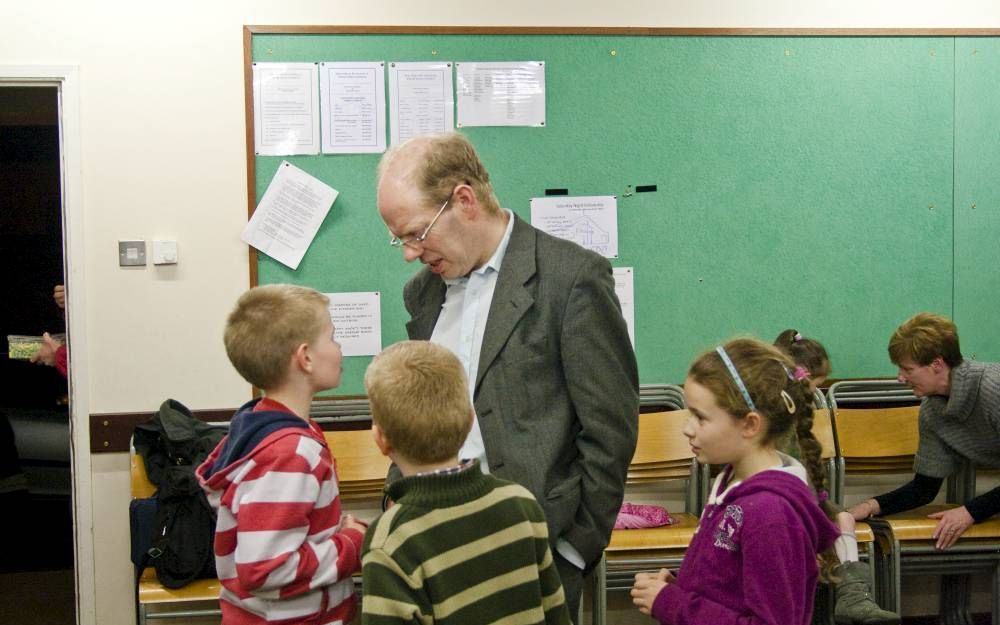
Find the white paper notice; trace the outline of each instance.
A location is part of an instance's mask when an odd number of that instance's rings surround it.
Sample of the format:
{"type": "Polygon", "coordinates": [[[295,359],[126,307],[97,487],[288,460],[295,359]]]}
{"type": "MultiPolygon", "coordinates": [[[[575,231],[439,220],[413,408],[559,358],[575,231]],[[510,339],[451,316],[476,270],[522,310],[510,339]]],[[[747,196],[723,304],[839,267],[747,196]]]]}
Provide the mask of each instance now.
{"type": "Polygon", "coordinates": [[[319,101],[318,80],[318,66],[314,63],[253,63],[253,80],[255,152],[261,155],[279,155],[318,154],[320,150],[320,127],[317,105],[319,101]]]}
{"type": "Polygon", "coordinates": [[[615,292],[618,297],[622,310],[622,314],[626,322],[630,339],[633,347],[635,346],[634,327],[634,292],[633,267],[613,267],[613,276],[615,284],[615,292]]]}
{"type": "Polygon", "coordinates": [[[382,350],[381,339],[380,292],[349,292],[347,293],[325,293],[330,300],[329,311],[335,329],[334,338],[341,345],[343,356],[365,356],[378,354],[382,350]]]}
{"type": "Polygon", "coordinates": [[[282,162],[242,234],[242,240],[278,261],[293,269],[297,268],[338,194],[336,190],[286,161],[282,162]]]}
{"type": "Polygon", "coordinates": [[[380,153],[386,150],[385,74],[383,62],[325,62],[320,64],[320,83],[322,122],[322,149],[324,153],[380,153]]]}
{"type": "Polygon", "coordinates": [[[545,66],[543,61],[524,62],[456,63],[457,116],[457,126],[545,126],[545,66]]]}
{"type": "Polygon", "coordinates": [[[554,236],[573,241],[608,258],[618,258],[618,250],[617,199],[613,196],[558,196],[531,199],[531,219],[532,225],[554,236]]]}
{"type": "Polygon", "coordinates": [[[390,121],[391,143],[396,144],[416,135],[447,132],[454,128],[454,91],[452,83],[451,62],[390,62],[389,75],[390,99],[390,121]]]}

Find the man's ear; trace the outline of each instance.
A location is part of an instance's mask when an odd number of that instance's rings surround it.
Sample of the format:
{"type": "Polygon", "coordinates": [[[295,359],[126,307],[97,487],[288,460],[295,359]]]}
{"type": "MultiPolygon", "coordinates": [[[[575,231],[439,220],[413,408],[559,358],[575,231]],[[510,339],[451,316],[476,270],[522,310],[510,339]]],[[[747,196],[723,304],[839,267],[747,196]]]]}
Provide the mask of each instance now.
{"type": "Polygon", "coordinates": [[[390,443],[379,426],[373,423],[372,428],[372,434],[376,445],[384,456],[389,456],[393,449],[390,443]]]}
{"type": "Polygon", "coordinates": [[[461,213],[468,218],[478,215],[481,209],[479,202],[472,187],[466,184],[460,184],[454,189],[452,198],[453,208],[461,213]]]}

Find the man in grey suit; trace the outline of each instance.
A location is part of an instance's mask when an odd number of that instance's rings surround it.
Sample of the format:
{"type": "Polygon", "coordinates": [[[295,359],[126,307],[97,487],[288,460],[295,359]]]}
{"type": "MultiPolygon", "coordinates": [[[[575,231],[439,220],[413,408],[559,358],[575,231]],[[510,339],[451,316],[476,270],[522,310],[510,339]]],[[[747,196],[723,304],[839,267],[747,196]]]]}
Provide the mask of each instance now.
{"type": "Polygon", "coordinates": [[[412,319],[406,324],[409,338],[442,343],[458,355],[468,374],[476,417],[460,458],[479,458],[484,470],[527,487],[544,508],[556,561],[574,620],[582,591],[583,572],[599,562],[622,501],[626,474],[637,441],[638,379],[635,357],[614,289],[611,266],[602,256],[537,230],[497,203],[487,172],[470,142],[460,133],[415,137],[385,154],[378,171],[378,210],[392,237],[391,244],[401,249],[407,262],[419,259],[425,265],[404,287],[404,303],[412,319]]]}

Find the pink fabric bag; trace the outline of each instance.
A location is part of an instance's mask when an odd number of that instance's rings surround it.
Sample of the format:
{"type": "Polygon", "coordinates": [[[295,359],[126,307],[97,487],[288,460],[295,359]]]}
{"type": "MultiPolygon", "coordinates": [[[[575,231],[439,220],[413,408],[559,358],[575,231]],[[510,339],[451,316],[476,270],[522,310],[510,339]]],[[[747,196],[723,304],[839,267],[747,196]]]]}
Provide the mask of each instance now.
{"type": "Polygon", "coordinates": [[[675,521],[665,508],[656,505],[634,504],[627,502],[622,504],[613,529],[636,529],[656,527],[673,524],[675,521]]]}

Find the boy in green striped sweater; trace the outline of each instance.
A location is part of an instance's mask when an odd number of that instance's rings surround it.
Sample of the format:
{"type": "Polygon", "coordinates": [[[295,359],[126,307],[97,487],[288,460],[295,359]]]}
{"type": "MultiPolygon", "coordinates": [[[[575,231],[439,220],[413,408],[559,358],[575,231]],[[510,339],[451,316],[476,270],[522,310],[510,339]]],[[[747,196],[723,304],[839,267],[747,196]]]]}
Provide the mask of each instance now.
{"type": "Polygon", "coordinates": [[[551,623],[569,625],[570,621],[558,572],[550,551],[545,517],[540,506],[524,487],[482,473],[477,461],[460,462],[457,454],[471,427],[473,414],[462,364],[448,349],[425,341],[403,341],[385,350],[370,364],[364,379],[371,406],[374,438],[381,451],[393,460],[404,476],[386,488],[393,505],[370,525],[364,543],[362,560],[363,580],[362,624],[379,625],[405,623],[474,625],[501,622],[512,625],[551,623]]]}

